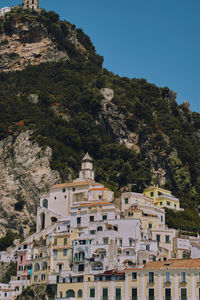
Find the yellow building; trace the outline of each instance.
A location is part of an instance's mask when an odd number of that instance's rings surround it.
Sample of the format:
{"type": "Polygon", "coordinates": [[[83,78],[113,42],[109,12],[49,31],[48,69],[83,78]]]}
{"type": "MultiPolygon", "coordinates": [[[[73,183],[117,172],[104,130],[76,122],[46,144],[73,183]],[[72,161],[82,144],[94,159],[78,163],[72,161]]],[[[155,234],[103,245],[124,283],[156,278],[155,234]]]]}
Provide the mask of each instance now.
{"type": "Polygon", "coordinates": [[[46,246],[37,246],[32,249],[32,268],[31,285],[34,284],[46,284],[48,279],[49,265],[49,258],[48,247],[46,246]]]}
{"type": "Polygon", "coordinates": [[[157,186],[152,186],[154,187],[149,187],[144,190],[143,193],[144,195],[153,199],[154,201],[154,205],[158,206],[162,208],[167,208],[177,210],[183,210],[180,208],[180,204],[179,199],[172,195],[170,191],[163,189],[157,186]]]}
{"type": "Polygon", "coordinates": [[[179,260],[174,260],[149,262],[142,268],[127,269],[120,271],[108,271],[102,274],[96,275],[88,275],[73,277],[66,283],[58,284],[57,293],[57,300],[67,298],[85,300],[85,299],[104,300],[188,300],[199,300],[200,292],[200,259],[183,260],[179,260]]]}

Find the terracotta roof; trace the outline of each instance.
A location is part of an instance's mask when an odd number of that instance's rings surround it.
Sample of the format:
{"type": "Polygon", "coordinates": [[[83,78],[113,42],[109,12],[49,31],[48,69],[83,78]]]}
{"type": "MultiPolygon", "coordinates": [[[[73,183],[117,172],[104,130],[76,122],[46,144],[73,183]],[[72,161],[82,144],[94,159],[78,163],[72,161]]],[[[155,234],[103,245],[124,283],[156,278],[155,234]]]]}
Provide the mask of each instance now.
{"type": "Polygon", "coordinates": [[[144,269],[200,269],[200,259],[170,259],[166,261],[158,261],[148,262],[144,267],[144,269]]]}
{"type": "Polygon", "coordinates": [[[109,191],[109,189],[107,188],[91,188],[90,191],[102,191],[100,190],[105,191],[109,191]]]}
{"type": "Polygon", "coordinates": [[[52,189],[61,188],[70,187],[79,186],[90,185],[94,184],[92,185],[100,185],[100,183],[97,183],[92,180],[89,180],[85,181],[81,181],[71,182],[67,183],[57,184],[53,186],[52,185],[52,189]]]}
{"type": "Polygon", "coordinates": [[[83,203],[78,205],[74,205],[70,208],[88,207],[87,206],[89,207],[92,206],[97,206],[108,205],[112,205],[112,203],[108,202],[101,202],[95,201],[97,202],[83,203]]]}

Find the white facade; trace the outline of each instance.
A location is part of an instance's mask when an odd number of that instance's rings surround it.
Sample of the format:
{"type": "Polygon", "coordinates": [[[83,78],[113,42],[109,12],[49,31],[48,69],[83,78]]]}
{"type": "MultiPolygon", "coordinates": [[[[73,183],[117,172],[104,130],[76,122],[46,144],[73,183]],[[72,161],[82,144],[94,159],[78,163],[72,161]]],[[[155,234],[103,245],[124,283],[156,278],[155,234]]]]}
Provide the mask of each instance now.
{"type": "Polygon", "coordinates": [[[3,16],[7,13],[11,11],[11,8],[9,7],[5,7],[1,9],[0,10],[0,16],[3,16]]]}

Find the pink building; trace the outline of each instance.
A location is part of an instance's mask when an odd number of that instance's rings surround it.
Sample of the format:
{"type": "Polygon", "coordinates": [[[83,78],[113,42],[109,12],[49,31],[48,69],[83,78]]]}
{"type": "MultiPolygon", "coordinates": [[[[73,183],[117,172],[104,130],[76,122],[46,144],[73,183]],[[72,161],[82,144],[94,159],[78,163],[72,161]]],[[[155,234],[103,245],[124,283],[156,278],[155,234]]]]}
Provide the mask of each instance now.
{"type": "Polygon", "coordinates": [[[31,244],[22,244],[18,247],[17,252],[17,279],[20,280],[30,280],[30,277],[32,273],[32,269],[31,254],[31,244]]]}

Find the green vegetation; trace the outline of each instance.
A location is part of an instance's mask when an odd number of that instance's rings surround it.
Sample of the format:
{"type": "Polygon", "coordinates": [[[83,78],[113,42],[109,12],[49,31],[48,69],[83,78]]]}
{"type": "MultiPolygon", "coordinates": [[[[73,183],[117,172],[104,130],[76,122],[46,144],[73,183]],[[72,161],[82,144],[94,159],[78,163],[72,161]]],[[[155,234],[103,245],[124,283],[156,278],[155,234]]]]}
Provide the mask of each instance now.
{"type": "Polygon", "coordinates": [[[11,281],[11,276],[16,276],[17,274],[17,263],[15,262],[10,262],[10,264],[6,267],[6,271],[2,279],[2,283],[9,283],[10,279],[11,281]]]}
{"type": "Polygon", "coordinates": [[[5,236],[1,238],[0,239],[0,251],[4,251],[9,247],[13,245],[14,238],[15,239],[17,238],[15,233],[14,233],[10,230],[8,230],[5,236]]]}
{"type": "MultiPolygon", "coordinates": [[[[23,20],[28,23],[33,32],[35,23],[45,26],[49,34],[58,47],[69,54],[70,60],[65,63],[48,63],[37,66],[30,66],[21,72],[0,73],[0,140],[10,135],[14,137],[22,130],[32,129],[32,142],[36,141],[43,147],[50,146],[53,150],[52,168],[59,171],[63,180],[68,180],[69,173],[73,178],[77,176],[80,165],[80,160],[87,150],[95,161],[95,168],[96,180],[104,183],[115,191],[115,196],[119,195],[119,190],[128,187],[133,191],[140,192],[152,182],[159,183],[160,178],[152,175],[152,168],[156,170],[161,169],[165,170],[166,183],[163,187],[171,190],[174,195],[180,198],[182,207],[187,208],[185,212],[175,213],[167,213],[167,222],[171,227],[180,228],[181,224],[185,226],[184,230],[190,231],[194,228],[199,228],[199,219],[196,210],[200,202],[200,143],[198,138],[200,127],[200,114],[192,113],[184,103],[180,107],[176,102],[176,94],[167,88],[161,88],[149,83],[144,79],[120,77],[102,68],[103,58],[95,53],[95,49],[88,37],[79,29],[65,21],[60,21],[57,14],[43,11],[39,13],[23,12],[18,9],[0,23],[1,30],[11,35],[15,24],[18,20],[23,20]],[[134,132],[138,137],[138,144],[140,150],[138,153],[122,144],[117,143],[118,138],[108,120],[102,117],[102,109],[101,105],[102,97],[100,89],[106,87],[114,90],[114,99],[112,100],[119,115],[123,115],[124,124],[129,132],[134,132]],[[75,47],[69,38],[71,30],[75,30],[76,37],[79,43],[79,48],[75,47]],[[29,94],[36,94],[40,97],[38,104],[30,103],[29,94]]],[[[23,209],[23,203],[16,202],[15,210],[23,209]]]]}

